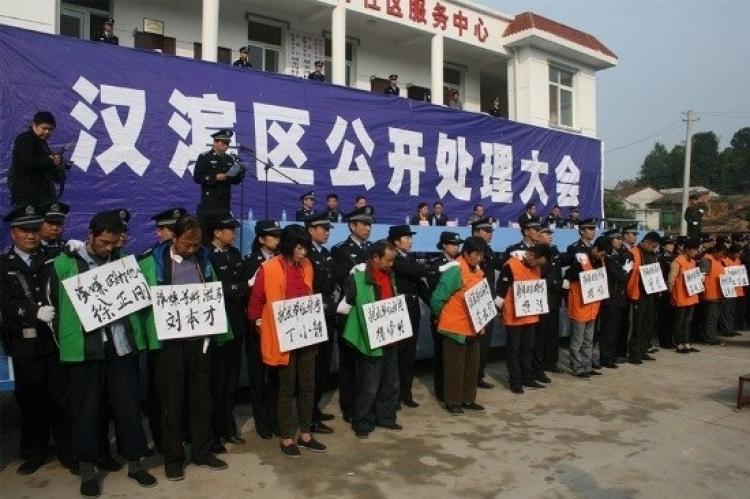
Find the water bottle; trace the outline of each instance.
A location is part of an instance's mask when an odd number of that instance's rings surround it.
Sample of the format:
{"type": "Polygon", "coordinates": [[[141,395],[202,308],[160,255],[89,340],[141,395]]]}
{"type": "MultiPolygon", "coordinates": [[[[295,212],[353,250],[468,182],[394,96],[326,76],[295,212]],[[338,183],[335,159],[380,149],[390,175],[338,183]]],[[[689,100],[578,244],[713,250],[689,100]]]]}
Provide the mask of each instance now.
{"type": "Polygon", "coordinates": [[[286,222],[287,220],[287,215],[286,210],[282,210],[281,216],[282,222],[286,222]]]}
{"type": "Polygon", "coordinates": [[[409,225],[410,219],[409,215],[406,215],[405,218],[405,222],[408,226],[409,225]]]}
{"type": "Polygon", "coordinates": [[[340,212],[338,215],[338,223],[342,223],[342,215],[340,212]]]}
{"type": "Polygon", "coordinates": [[[247,219],[250,221],[252,221],[254,218],[253,210],[251,209],[249,209],[247,215],[247,219]]]}
{"type": "Polygon", "coordinates": [[[456,227],[459,226],[459,219],[457,216],[454,221],[456,227]]]}

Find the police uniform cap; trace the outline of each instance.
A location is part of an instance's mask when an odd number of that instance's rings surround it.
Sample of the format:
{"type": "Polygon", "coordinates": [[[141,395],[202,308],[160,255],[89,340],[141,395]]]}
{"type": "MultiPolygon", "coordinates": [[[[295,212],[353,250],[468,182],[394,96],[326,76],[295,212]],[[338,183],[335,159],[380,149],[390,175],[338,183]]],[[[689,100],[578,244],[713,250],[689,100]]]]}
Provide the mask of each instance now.
{"type": "Polygon", "coordinates": [[[552,229],[548,226],[542,226],[540,230],[540,233],[553,234],[554,234],[554,230],[552,229]]]}
{"type": "Polygon", "coordinates": [[[242,53],[248,53],[249,51],[247,46],[243,46],[239,48],[239,52],[242,53]]]}
{"type": "Polygon", "coordinates": [[[230,228],[236,228],[240,226],[240,222],[235,218],[231,211],[227,210],[218,209],[216,210],[208,210],[204,215],[205,225],[211,230],[230,228]]]}
{"type": "Polygon", "coordinates": [[[391,227],[390,225],[387,238],[390,242],[398,239],[404,236],[412,236],[417,233],[412,231],[410,225],[396,225],[391,227]]]}
{"type": "Polygon", "coordinates": [[[614,228],[603,232],[601,235],[604,236],[614,239],[621,239],[622,235],[620,230],[616,228],[614,228]]]}
{"type": "Polygon", "coordinates": [[[120,208],[113,210],[119,217],[127,229],[130,220],[131,218],[131,214],[127,209],[123,208],[120,208]]]}
{"type": "Polygon", "coordinates": [[[668,235],[664,235],[661,239],[660,243],[661,245],[674,244],[676,243],[676,241],[672,236],[668,235]]]}
{"type": "Polygon", "coordinates": [[[316,60],[314,64],[316,66],[322,66],[324,65],[323,61],[319,60],[316,60]]]}
{"type": "Polygon", "coordinates": [[[448,244],[452,244],[459,245],[464,242],[458,233],[454,232],[447,231],[443,231],[440,235],[440,239],[436,246],[439,250],[443,250],[443,245],[448,244]]]}
{"type": "Polygon", "coordinates": [[[578,224],[579,228],[596,228],[597,226],[597,218],[595,217],[592,217],[580,220],[578,224]]]}
{"type": "Polygon", "coordinates": [[[318,227],[320,226],[330,228],[331,224],[327,211],[323,211],[304,217],[303,221],[306,227],[318,227]]]}
{"type": "Polygon", "coordinates": [[[476,230],[481,229],[490,232],[494,230],[495,217],[489,216],[475,221],[471,223],[472,230],[476,230]]]}
{"type": "Polygon", "coordinates": [[[41,211],[36,207],[32,205],[22,205],[10,212],[4,217],[4,221],[9,223],[11,227],[15,227],[31,229],[39,228],[43,220],[41,211]]]}
{"type": "Polygon", "coordinates": [[[355,222],[372,223],[373,221],[374,209],[371,205],[366,205],[355,210],[345,215],[344,219],[348,222],[355,222]]]}
{"type": "Polygon", "coordinates": [[[525,230],[530,228],[535,229],[541,229],[541,224],[542,226],[540,219],[537,217],[533,217],[525,221],[521,222],[520,227],[525,230]]]}
{"type": "Polygon", "coordinates": [[[398,79],[398,75],[394,74],[390,74],[392,75],[389,75],[389,80],[396,80],[398,79]]]}
{"type": "Polygon", "coordinates": [[[686,236],[684,236],[680,235],[682,236],[677,236],[676,240],[676,244],[679,245],[684,246],[688,241],[688,237],[686,236]]]}
{"type": "Polygon", "coordinates": [[[259,220],[255,225],[255,229],[256,237],[264,236],[269,235],[274,235],[279,236],[282,230],[278,221],[274,220],[259,220]]]}
{"type": "Polygon", "coordinates": [[[187,210],[181,207],[174,207],[176,208],[171,208],[158,213],[152,216],[151,219],[155,221],[157,226],[167,226],[174,225],[178,219],[187,214],[187,210]]]}
{"type": "Polygon", "coordinates": [[[215,140],[223,140],[230,141],[234,134],[232,130],[227,129],[223,129],[217,131],[210,135],[215,140]]]}
{"type": "Polygon", "coordinates": [[[638,227],[637,223],[632,223],[634,224],[627,224],[622,227],[621,232],[624,236],[625,233],[632,233],[637,234],[638,232],[638,227]]]}
{"type": "Polygon", "coordinates": [[[308,198],[315,199],[315,196],[314,191],[310,191],[300,196],[299,199],[304,201],[304,200],[308,198]]]}
{"type": "Polygon", "coordinates": [[[104,20],[104,24],[115,24],[115,22],[113,18],[111,17],[109,17],[104,20]]]}
{"type": "Polygon", "coordinates": [[[40,207],[40,211],[42,214],[45,222],[53,224],[62,224],[70,211],[69,205],[58,201],[46,204],[40,207]]]}
{"type": "Polygon", "coordinates": [[[711,242],[715,240],[707,233],[701,233],[699,236],[702,243],[711,242]]]}

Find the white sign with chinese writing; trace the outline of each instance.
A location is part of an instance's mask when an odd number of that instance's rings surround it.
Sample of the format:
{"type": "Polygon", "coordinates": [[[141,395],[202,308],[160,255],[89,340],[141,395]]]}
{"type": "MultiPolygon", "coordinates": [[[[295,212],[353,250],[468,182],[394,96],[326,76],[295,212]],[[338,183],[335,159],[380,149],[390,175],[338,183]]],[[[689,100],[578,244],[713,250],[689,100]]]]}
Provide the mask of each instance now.
{"type": "Polygon", "coordinates": [[[78,275],[63,280],[62,284],[84,328],[88,332],[95,330],[124,317],[136,311],[151,305],[151,296],[149,287],[146,282],[134,256],[130,256],[111,262],[78,275]]]}
{"type": "Polygon", "coordinates": [[[481,279],[481,281],[466,291],[464,296],[468,308],[475,332],[478,332],[498,314],[493,300],[487,279],[481,279]]]}
{"type": "Polygon", "coordinates": [[[545,314],[549,312],[549,307],[547,299],[547,283],[543,278],[538,280],[514,281],[513,286],[515,311],[515,315],[518,317],[533,315],[545,314]]]}
{"type": "Polygon", "coordinates": [[[683,273],[685,285],[689,296],[695,295],[704,291],[704,287],[702,279],[702,275],[700,269],[696,267],[685,271],[683,273]]]}
{"type": "Polygon", "coordinates": [[[413,333],[405,298],[402,294],[393,298],[377,301],[373,303],[362,305],[371,349],[377,348],[411,337],[413,333]]]}
{"type": "Polygon", "coordinates": [[[287,352],[326,341],[329,338],[324,313],[324,307],[321,293],[313,295],[278,301],[272,304],[280,351],[287,352]]]}
{"type": "Polygon", "coordinates": [[[581,287],[583,304],[587,304],[604,300],[609,298],[609,292],[606,269],[603,267],[595,269],[581,272],[579,276],[581,287]]]}
{"type": "Polygon", "coordinates": [[[642,265],[639,268],[641,280],[646,293],[649,295],[667,290],[667,286],[662,273],[661,268],[659,263],[652,263],[654,264],[642,265]]]}
{"type": "Polygon", "coordinates": [[[227,321],[222,286],[220,282],[209,282],[198,284],[172,285],[155,286],[151,288],[154,319],[158,340],[167,340],[221,334],[227,331],[227,321]]]}
{"type": "Polygon", "coordinates": [[[736,286],[742,287],[750,285],[748,281],[748,277],[747,268],[743,265],[738,265],[736,266],[729,266],[725,268],[725,273],[732,276],[734,280],[736,286]]]}
{"type": "Polygon", "coordinates": [[[286,69],[285,73],[304,78],[314,70],[314,63],[319,60],[323,60],[325,56],[325,39],[321,36],[292,29],[287,29],[287,46],[286,69]]]}
{"type": "Polygon", "coordinates": [[[719,280],[722,293],[725,298],[737,298],[737,293],[735,285],[735,281],[732,275],[726,273],[719,276],[719,280]]]}

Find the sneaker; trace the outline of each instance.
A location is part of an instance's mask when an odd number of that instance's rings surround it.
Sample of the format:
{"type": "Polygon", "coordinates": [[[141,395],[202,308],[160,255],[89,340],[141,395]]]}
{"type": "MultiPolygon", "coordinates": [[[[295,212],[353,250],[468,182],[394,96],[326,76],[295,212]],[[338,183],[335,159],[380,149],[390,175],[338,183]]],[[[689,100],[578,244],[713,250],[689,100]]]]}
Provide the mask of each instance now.
{"type": "Polygon", "coordinates": [[[482,378],[479,378],[477,382],[477,387],[483,389],[489,389],[493,388],[493,384],[489,383],[482,378]]]}
{"type": "Polygon", "coordinates": [[[464,412],[460,406],[458,405],[446,405],[446,409],[449,413],[454,415],[463,414],[464,412]]]}
{"type": "Polygon", "coordinates": [[[280,452],[287,457],[295,459],[301,457],[301,452],[298,446],[293,443],[285,447],[282,442],[280,445],[280,452]]]}
{"type": "Polygon", "coordinates": [[[111,456],[107,456],[99,462],[96,466],[99,470],[114,472],[118,471],[122,469],[122,465],[111,456]]]}
{"type": "Polygon", "coordinates": [[[29,475],[34,473],[41,467],[45,464],[46,460],[43,456],[37,456],[39,457],[34,457],[27,460],[22,463],[17,470],[17,473],[21,475],[29,475]]]}
{"type": "Polygon", "coordinates": [[[302,440],[302,438],[298,438],[297,442],[297,446],[304,448],[313,452],[323,453],[327,452],[327,447],[323,444],[311,437],[310,440],[306,441],[302,440]]]}
{"type": "Polygon", "coordinates": [[[470,403],[465,403],[461,404],[461,407],[467,409],[477,411],[484,411],[485,407],[475,402],[468,402],[470,403]]]}
{"type": "Polygon", "coordinates": [[[404,400],[403,403],[406,406],[410,408],[415,408],[419,407],[419,403],[413,400],[404,400]]]}
{"type": "Polygon", "coordinates": [[[369,436],[369,432],[365,431],[355,431],[355,435],[357,439],[367,439],[369,436]]]}
{"type": "Polygon", "coordinates": [[[532,388],[545,388],[545,386],[541,384],[534,380],[523,382],[522,381],[522,386],[532,388]]]}
{"type": "Polygon", "coordinates": [[[185,477],[183,468],[180,464],[175,466],[165,466],[165,474],[166,478],[170,481],[182,481],[185,477]]]}
{"type": "Polygon", "coordinates": [[[193,463],[194,465],[202,467],[206,467],[215,470],[225,470],[228,466],[226,462],[222,460],[217,458],[212,454],[208,454],[204,459],[200,460],[194,460],[193,463]]]}
{"type": "Polygon", "coordinates": [[[551,383],[552,381],[547,375],[542,372],[535,376],[535,380],[542,383],[551,383]]]}
{"type": "Polygon", "coordinates": [[[511,385],[511,387],[510,388],[513,393],[518,394],[524,394],[524,390],[522,386],[520,385],[511,385]]]}
{"type": "Polygon", "coordinates": [[[80,488],[80,494],[85,497],[96,497],[100,496],[101,492],[99,483],[97,478],[94,478],[82,481],[80,488]]]}
{"type": "Polygon", "coordinates": [[[128,473],[128,478],[135,480],[139,485],[143,487],[148,488],[156,486],[157,482],[156,478],[145,470],[139,470],[137,471],[128,473]]]}

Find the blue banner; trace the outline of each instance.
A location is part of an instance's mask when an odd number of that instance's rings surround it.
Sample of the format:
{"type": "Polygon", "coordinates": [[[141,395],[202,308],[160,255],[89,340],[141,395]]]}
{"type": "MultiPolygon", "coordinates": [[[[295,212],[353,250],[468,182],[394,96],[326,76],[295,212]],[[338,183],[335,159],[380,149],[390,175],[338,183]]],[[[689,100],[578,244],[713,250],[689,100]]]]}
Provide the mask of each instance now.
{"type": "Polygon", "coordinates": [[[269,162],[298,184],[272,171],[269,175],[270,217],[279,218],[283,209],[292,217],[302,193],[315,189],[320,207],[327,192],[338,193],[343,211],[351,211],[355,196],[364,195],[375,208],[378,223],[402,223],[421,201],[443,201],[449,218],[465,222],[475,203],[482,203],[503,225],[517,218],[527,201],[536,201],[540,214],[547,214],[556,203],[564,208],[580,205],[582,216],[601,216],[602,172],[600,140],[404,99],[292,77],[0,26],[0,72],[4,81],[0,96],[0,206],[8,208],[7,177],[13,142],[38,110],[50,110],[57,119],[57,129],[49,142],[53,150],[66,148],[66,156],[74,162],[62,200],[73,207],[66,237],[84,237],[87,218],[100,209],[125,207],[131,210],[131,252],[150,246],[154,240],[149,216],[170,206],[184,206],[193,212],[200,196],[191,174],[196,156],[210,148],[210,134],[223,127],[236,130],[231,150],[249,166],[244,184],[233,188],[233,211],[243,218],[249,209],[263,218],[265,171],[260,161],[269,162]]]}

